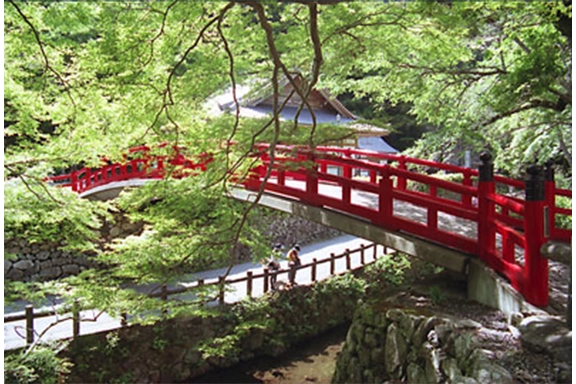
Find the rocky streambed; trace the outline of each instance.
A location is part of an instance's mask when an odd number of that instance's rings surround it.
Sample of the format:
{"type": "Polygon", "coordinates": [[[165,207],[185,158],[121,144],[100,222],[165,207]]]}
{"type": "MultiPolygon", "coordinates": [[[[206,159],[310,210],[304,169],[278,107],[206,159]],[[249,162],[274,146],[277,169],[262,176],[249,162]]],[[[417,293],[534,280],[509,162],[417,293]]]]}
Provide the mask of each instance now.
{"type": "Polygon", "coordinates": [[[571,383],[571,331],[560,316],[527,313],[508,316],[497,310],[466,300],[464,283],[441,273],[379,295],[371,295],[358,305],[352,322],[292,348],[278,358],[261,358],[231,368],[194,379],[191,383],[342,383],[536,383],[571,383]]]}

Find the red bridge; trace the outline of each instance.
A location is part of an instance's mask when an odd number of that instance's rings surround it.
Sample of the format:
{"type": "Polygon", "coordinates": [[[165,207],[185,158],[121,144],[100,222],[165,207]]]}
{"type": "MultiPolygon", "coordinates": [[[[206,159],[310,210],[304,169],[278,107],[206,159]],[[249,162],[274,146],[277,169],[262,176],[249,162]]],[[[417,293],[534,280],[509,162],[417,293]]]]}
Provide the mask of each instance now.
{"type": "MultiPolygon", "coordinates": [[[[548,305],[548,260],[541,255],[541,247],[549,240],[571,242],[571,229],[558,228],[557,221],[562,216],[571,216],[571,210],[557,206],[557,197],[571,198],[571,190],[556,189],[552,167],[528,166],[526,181],[521,181],[494,175],[491,157],[486,153],[481,156],[482,163],[478,170],[397,155],[333,147],[317,147],[313,151],[307,148],[277,145],[271,159],[269,144],[258,144],[254,151],[259,164],[251,170],[249,176],[237,182],[248,190],[292,198],[308,206],[325,208],[368,221],[372,224],[390,231],[410,234],[450,249],[476,256],[507,279],[530,303],[541,307],[548,305]],[[432,176],[432,172],[446,173],[453,182],[432,176]]],[[[129,151],[133,156],[138,154],[139,158],[94,169],[85,168],[66,175],[50,177],[50,181],[85,195],[99,187],[125,181],[159,179],[166,177],[169,172],[176,178],[206,170],[212,158],[204,153],[192,160],[181,155],[177,149],[173,156],[151,156],[147,147],[138,147],[129,151]]]]}

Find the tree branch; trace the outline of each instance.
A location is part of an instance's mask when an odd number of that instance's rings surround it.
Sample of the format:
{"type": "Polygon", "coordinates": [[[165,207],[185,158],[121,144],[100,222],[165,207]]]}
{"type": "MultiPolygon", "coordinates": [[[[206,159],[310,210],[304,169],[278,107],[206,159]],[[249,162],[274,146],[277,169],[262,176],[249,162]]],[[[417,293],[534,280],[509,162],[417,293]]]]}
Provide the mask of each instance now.
{"type": "MultiPolygon", "coordinates": [[[[217,30],[220,37],[223,43],[225,51],[228,57],[229,65],[229,72],[228,72],[231,84],[232,84],[232,96],[235,107],[235,119],[233,127],[231,132],[228,138],[228,142],[232,142],[233,139],[237,131],[239,126],[240,110],[240,105],[239,101],[237,97],[237,85],[235,77],[234,57],[231,51],[228,41],[225,36],[222,30],[222,24],[224,13],[221,13],[217,25],[217,30]]],[[[230,162],[230,147],[228,144],[226,147],[226,169],[228,169],[230,162]]]]}
{"type": "MultiPolygon", "coordinates": [[[[266,34],[269,51],[275,66],[281,68],[283,73],[286,77],[298,95],[306,106],[313,117],[313,119],[315,118],[313,110],[306,97],[288,70],[280,59],[280,55],[275,44],[272,28],[266,17],[264,9],[261,3],[251,1],[246,3],[256,10],[261,27],[263,28],[266,34]]],[[[295,126],[297,126],[297,120],[295,120],[295,126]]]]}
{"type": "Polygon", "coordinates": [[[60,73],[53,68],[50,63],[47,55],[44,49],[44,45],[42,41],[38,32],[35,27],[29,19],[22,11],[18,6],[13,0],[9,0],[9,3],[13,6],[24,21],[30,28],[40,49],[40,52],[44,62],[44,72],[48,71],[52,72],[57,79],[61,82],[72,104],[75,112],[76,108],[76,104],[74,99],[72,96],[68,82],[62,77],[60,73]]]}
{"type": "Polygon", "coordinates": [[[535,100],[528,103],[509,110],[505,112],[496,115],[491,118],[480,124],[481,127],[490,125],[500,120],[513,115],[520,112],[532,109],[539,108],[551,109],[557,111],[562,112],[558,108],[556,104],[548,101],[542,100],[535,100]]]}

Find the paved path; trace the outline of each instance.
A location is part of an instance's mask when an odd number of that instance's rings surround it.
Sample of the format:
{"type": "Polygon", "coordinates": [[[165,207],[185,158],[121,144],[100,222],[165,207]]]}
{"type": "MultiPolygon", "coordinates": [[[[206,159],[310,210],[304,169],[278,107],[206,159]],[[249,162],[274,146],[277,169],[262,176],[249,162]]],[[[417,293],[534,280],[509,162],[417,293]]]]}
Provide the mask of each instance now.
{"type": "MultiPolygon", "coordinates": [[[[438,228],[453,233],[458,234],[473,240],[477,240],[477,223],[466,219],[442,212],[438,212],[438,228]]],[[[427,208],[403,201],[394,199],[393,204],[393,215],[398,217],[407,219],[421,224],[426,225],[428,219],[427,208]]],[[[379,205],[379,197],[377,194],[359,190],[351,189],[351,201],[353,204],[377,210],[379,205]]],[[[318,194],[334,198],[342,198],[342,187],[337,185],[325,183],[318,183],[318,194]]],[[[285,185],[287,186],[305,191],[306,186],[305,182],[296,180],[286,180],[285,185]]],[[[269,181],[274,184],[278,181],[272,177],[269,181]]]]}
{"type": "MultiPolygon", "coordinates": [[[[360,248],[361,245],[370,245],[371,241],[347,235],[319,243],[303,246],[301,252],[301,258],[303,265],[312,261],[314,257],[318,260],[329,258],[331,253],[338,255],[344,253],[346,249],[354,250],[360,248]]],[[[37,335],[56,322],[62,321],[51,329],[42,337],[44,341],[63,339],[72,337],[72,327],[71,314],[67,313],[57,317],[53,316],[35,319],[33,324],[37,335]]],[[[81,311],[81,334],[89,334],[119,328],[121,321],[95,310],[81,311]]],[[[8,350],[25,346],[25,320],[4,323],[4,349],[8,350]]],[[[182,276],[179,283],[173,284],[170,288],[186,286],[199,279],[203,279],[207,282],[218,280],[218,276],[225,274],[225,268],[182,276]]],[[[247,271],[251,271],[255,274],[260,273],[264,270],[260,264],[250,263],[234,265],[227,279],[245,277],[247,271]]],[[[225,302],[230,303],[236,302],[246,297],[246,282],[229,284],[229,290],[225,295],[225,302]]],[[[21,301],[4,307],[4,314],[23,314],[26,303],[21,301]]],[[[310,269],[306,269],[296,272],[296,282],[301,285],[311,283],[310,269]]],[[[316,274],[318,280],[323,280],[329,276],[329,263],[324,263],[318,266],[316,274]]],[[[263,279],[253,279],[253,296],[257,297],[263,295],[263,279]]],[[[335,264],[335,273],[346,271],[345,258],[339,258],[335,264]]],[[[354,253],[351,258],[351,265],[353,269],[360,266],[360,253],[354,253]]],[[[146,292],[157,291],[157,287],[149,285],[138,287],[137,291],[146,292]]],[[[169,297],[173,299],[191,298],[189,293],[169,297]]],[[[366,252],[366,263],[371,262],[373,258],[373,251],[366,252]]],[[[287,274],[278,277],[278,281],[287,281],[287,274]]],[[[379,246],[377,251],[379,256],[383,254],[383,247],[379,246]]],[[[287,269],[287,261],[281,261],[282,269],[287,269]]]]}
{"type": "MultiPolygon", "coordinates": [[[[330,253],[341,254],[348,248],[352,250],[359,248],[361,244],[370,245],[370,241],[350,236],[344,236],[324,242],[303,247],[301,257],[303,264],[310,263],[314,257],[319,260],[329,257],[330,253]]],[[[90,310],[81,312],[81,334],[94,333],[101,331],[118,328],[121,320],[112,318],[106,314],[90,310]]],[[[477,230],[475,223],[439,212],[438,217],[438,227],[475,239],[477,230]]],[[[4,325],[4,350],[25,346],[24,334],[25,335],[24,321],[8,323],[4,325]]],[[[394,200],[394,214],[403,217],[425,224],[428,216],[425,208],[394,200]]],[[[219,269],[190,275],[183,276],[180,283],[172,284],[170,288],[186,286],[197,279],[204,279],[206,283],[217,280],[218,276],[223,275],[226,269],[219,269]]],[[[44,339],[49,340],[72,337],[72,323],[70,319],[55,326],[45,335],[44,339]]],[[[352,200],[354,204],[374,208],[378,207],[378,195],[371,193],[352,190],[352,200]]],[[[246,276],[246,272],[250,270],[255,274],[262,272],[262,266],[254,263],[245,263],[233,267],[228,277],[232,279],[246,276]]],[[[230,290],[226,292],[225,299],[227,303],[235,302],[246,297],[246,282],[228,285],[230,290]]],[[[72,317],[68,314],[59,318],[52,316],[35,320],[34,328],[38,334],[58,320],[72,317]]],[[[342,188],[333,184],[319,184],[319,194],[337,198],[342,196],[342,188]]],[[[296,278],[297,284],[310,284],[310,269],[298,271],[296,278]]],[[[329,274],[329,263],[323,263],[317,267],[317,280],[325,279],[329,274]]],[[[19,302],[11,306],[4,306],[5,314],[22,312],[26,303],[19,302]]],[[[263,294],[263,279],[254,279],[253,284],[253,296],[257,297],[263,294]]],[[[160,290],[158,286],[147,285],[136,288],[139,292],[147,293],[160,290]]],[[[304,182],[291,180],[285,183],[291,187],[305,190],[304,182]]],[[[345,270],[345,259],[341,258],[336,263],[336,274],[345,270]]],[[[360,265],[359,254],[352,258],[352,269],[360,265]]],[[[171,296],[171,298],[185,299],[190,298],[191,293],[171,296]]],[[[283,274],[277,279],[287,281],[287,275],[283,274]]],[[[287,269],[287,261],[281,263],[283,269],[287,269]]],[[[382,247],[377,254],[382,255],[382,247]]],[[[372,260],[369,256],[368,261],[372,260]]]]}

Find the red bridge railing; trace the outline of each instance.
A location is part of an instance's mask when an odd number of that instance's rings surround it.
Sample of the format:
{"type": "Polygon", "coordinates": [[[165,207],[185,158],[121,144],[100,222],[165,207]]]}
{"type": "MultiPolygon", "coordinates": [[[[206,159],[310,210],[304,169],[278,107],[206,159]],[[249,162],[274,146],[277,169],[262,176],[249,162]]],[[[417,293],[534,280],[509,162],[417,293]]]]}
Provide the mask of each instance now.
{"type": "Polygon", "coordinates": [[[130,149],[125,162],[104,165],[100,168],[84,168],[62,175],[47,177],[48,182],[64,187],[70,187],[74,192],[82,193],[97,187],[115,182],[136,179],[161,179],[170,174],[174,177],[180,178],[198,171],[205,171],[207,166],[212,160],[211,156],[205,153],[198,155],[195,160],[191,160],[182,155],[179,148],[173,147],[170,155],[150,155],[151,149],[146,146],[141,146],[130,149]]]}
{"type": "MultiPolygon", "coordinates": [[[[557,206],[557,197],[571,197],[571,191],[556,188],[550,166],[545,176],[538,167],[529,167],[527,181],[515,180],[493,174],[493,166],[489,155],[484,155],[479,170],[466,168],[398,155],[344,148],[318,147],[313,151],[302,147],[276,145],[273,163],[269,155],[269,144],[258,144],[255,149],[260,163],[242,183],[247,189],[258,190],[263,183],[265,191],[289,196],[309,205],[329,207],[370,221],[374,224],[390,230],[406,232],[479,257],[492,268],[507,278],[516,289],[531,303],[538,306],[546,306],[548,302],[548,262],[540,253],[540,249],[547,240],[571,241],[571,230],[558,227],[556,217],[571,216],[571,210],[557,206]],[[432,170],[460,176],[460,182],[444,180],[427,174],[432,170]],[[352,196],[360,196],[362,200],[370,200],[371,204],[361,203],[352,196]],[[405,207],[416,209],[416,214],[405,213],[405,207]],[[473,229],[467,232],[461,231],[464,227],[473,229]],[[270,178],[265,179],[270,167],[270,178]]],[[[194,162],[186,160],[177,152],[172,158],[147,156],[121,164],[109,165],[96,170],[79,170],[71,174],[49,178],[55,182],[68,178],[62,185],[70,186],[78,193],[106,183],[135,178],[160,178],[166,175],[164,164],[178,165],[181,169],[204,170],[212,158],[205,155],[194,162]]]]}

